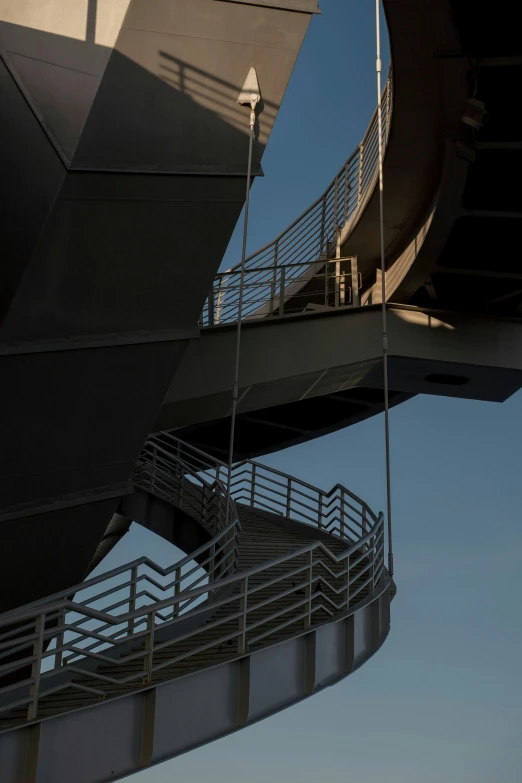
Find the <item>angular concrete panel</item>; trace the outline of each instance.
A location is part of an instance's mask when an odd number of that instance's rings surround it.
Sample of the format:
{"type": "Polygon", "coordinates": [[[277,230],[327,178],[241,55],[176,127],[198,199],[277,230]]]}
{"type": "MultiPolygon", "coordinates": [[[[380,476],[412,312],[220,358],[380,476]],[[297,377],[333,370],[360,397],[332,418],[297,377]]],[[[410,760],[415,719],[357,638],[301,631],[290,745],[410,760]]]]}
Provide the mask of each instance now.
{"type": "MultiPolygon", "coordinates": [[[[108,488],[118,486],[123,496],[127,478],[175,371],[186,339],[198,335],[197,323],[206,293],[227,246],[244,201],[249,112],[236,106],[237,95],[251,63],[264,75],[264,108],[260,115],[255,157],[255,173],[312,13],[218,3],[211,0],[69,0],[0,0],[0,51],[3,100],[0,105],[0,153],[5,201],[0,288],[0,359],[4,388],[3,447],[9,459],[1,481],[0,519],[50,518],[51,509],[68,509],[69,528],[95,548],[77,560],[73,576],[53,555],[51,539],[40,538],[42,563],[51,556],[57,589],[82,578],[96,547],[90,532],[105,530],[114,509],[97,512],[96,498],[106,497],[108,488]],[[90,527],[79,509],[83,503],[89,506],[90,527]],[[182,172],[211,174],[186,178],[182,172]]],[[[70,565],[72,550],[61,553],[70,565]]]]}

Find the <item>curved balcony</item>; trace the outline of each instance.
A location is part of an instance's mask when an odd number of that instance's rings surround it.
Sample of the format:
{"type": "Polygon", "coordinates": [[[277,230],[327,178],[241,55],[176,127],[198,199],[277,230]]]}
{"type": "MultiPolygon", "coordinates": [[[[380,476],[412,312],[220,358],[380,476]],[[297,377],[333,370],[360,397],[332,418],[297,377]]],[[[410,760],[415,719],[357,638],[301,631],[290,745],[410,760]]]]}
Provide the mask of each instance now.
{"type": "Polygon", "coordinates": [[[29,743],[34,743],[39,765],[55,783],[69,781],[81,758],[83,781],[103,781],[124,775],[259,720],[348,675],[376,651],[387,636],[393,586],[384,565],[384,518],[340,484],[327,492],[259,463],[245,461],[235,466],[231,478],[231,497],[227,514],[226,466],[166,433],[147,441],[133,474],[137,491],[184,514],[213,538],[166,569],[143,557],[0,618],[0,751],[6,783],[18,782],[15,771],[29,743]],[[75,754],[53,754],[53,747],[73,742],[75,754]],[[178,725],[180,730],[165,732],[168,725],[178,725]],[[185,709],[188,692],[192,708],[185,709]]]}

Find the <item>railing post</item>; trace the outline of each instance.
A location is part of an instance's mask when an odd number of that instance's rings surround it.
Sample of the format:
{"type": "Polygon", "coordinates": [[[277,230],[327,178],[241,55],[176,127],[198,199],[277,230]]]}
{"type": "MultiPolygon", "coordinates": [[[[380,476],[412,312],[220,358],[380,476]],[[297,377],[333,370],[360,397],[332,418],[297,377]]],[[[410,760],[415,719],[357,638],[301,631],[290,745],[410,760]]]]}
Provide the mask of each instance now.
{"type": "Polygon", "coordinates": [[[350,188],[349,185],[349,167],[348,162],[345,164],[344,175],[345,184],[344,187],[344,194],[343,217],[343,225],[346,223],[348,215],[348,201],[350,188]]]}
{"type": "Polygon", "coordinates": [[[253,507],[254,506],[255,498],[255,494],[256,472],[256,465],[252,465],[252,478],[251,485],[250,502],[250,506],[253,507]]]}
{"type": "Polygon", "coordinates": [[[323,526],[323,494],[321,491],[319,494],[319,499],[318,520],[318,528],[321,530],[323,526]]]}
{"type": "Polygon", "coordinates": [[[345,537],[344,507],[345,503],[345,492],[342,486],[340,494],[340,537],[343,541],[345,537]]]}
{"type": "Polygon", "coordinates": [[[219,281],[217,299],[216,305],[215,324],[218,325],[221,319],[222,302],[223,290],[223,277],[219,274],[219,281]]]}
{"type": "Polygon", "coordinates": [[[240,609],[239,628],[240,634],[238,640],[238,653],[243,655],[246,651],[246,642],[247,620],[247,615],[248,609],[247,605],[248,593],[248,576],[243,578],[242,586],[242,590],[240,602],[240,609]]]}
{"type": "Polygon", "coordinates": [[[351,256],[350,260],[351,266],[351,277],[352,299],[352,307],[360,307],[359,277],[358,266],[358,256],[351,256]]]}
{"type": "Polygon", "coordinates": [[[339,225],[339,179],[340,178],[336,177],[334,187],[334,228],[338,230],[340,226],[339,225]]]}
{"type": "MultiPolygon", "coordinates": [[[[138,573],[138,566],[133,566],[131,570],[131,582],[130,586],[129,609],[129,613],[135,612],[136,608],[137,581],[138,573]]],[[[128,628],[127,635],[131,636],[134,632],[135,618],[130,618],[128,622],[128,628]]]]}
{"type": "Polygon", "coordinates": [[[336,246],[336,259],[335,266],[336,270],[335,275],[335,307],[339,307],[341,303],[341,260],[340,262],[341,254],[341,230],[337,227],[336,246]]]}
{"type": "Polygon", "coordinates": [[[152,682],[154,642],[155,618],[155,610],[151,610],[147,616],[147,634],[145,642],[146,655],[144,663],[145,663],[145,676],[143,682],[144,685],[150,685],[152,682]]]}
{"type": "MultiPolygon", "coordinates": [[[[175,570],[174,595],[175,598],[180,594],[181,590],[181,567],[177,567],[175,570]]],[[[173,605],[173,617],[178,616],[179,612],[179,602],[175,602],[173,605]]]]}
{"type": "Polygon", "coordinates": [[[359,146],[359,167],[358,184],[357,205],[359,206],[361,202],[362,198],[362,192],[363,170],[364,146],[365,145],[361,143],[359,146]]]}
{"type": "Polygon", "coordinates": [[[208,326],[213,328],[214,324],[214,316],[215,318],[214,309],[214,288],[213,284],[209,292],[208,301],[208,326]]]}
{"type": "Polygon", "coordinates": [[[63,647],[64,641],[64,631],[63,627],[65,624],[65,617],[66,613],[64,609],[59,612],[58,621],[59,627],[62,626],[57,635],[56,640],[56,647],[57,651],[55,657],[55,661],[54,668],[57,669],[61,668],[63,660],[63,652],[59,648],[63,647]]]}
{"type": "MultiPolygon", "coordinates": [[[[322,212],[321,219],[320,242],[320,256],[323,252],[323,247],[325,244],[327,245],[326,222],[326,195],[324,195],[322,199],[322,212]]],[[[328,257],[328,250],[327,246],[324,248],[324,253],[326,260],[328,257]]]]}
{"type": "MultiPolygon", "coordinates": [[[[174,572],[174,599],[181,593],[181,569],[178,565],[174,572]]],[[[179,613],[179,604],[177,600],[172,606],[172,617],[177,617],[179,613]]]]}
{"type": "Polygon", "coordinates": [[[286,512],[285,516],[288,518],[290,517],[291,509],[291,481],[292,481],[291,477],[288,477],[287,482],[287,487],[286,508],[286,512]]]}
{"type": "Polygon", "coordinates": [[[178,504],[181,508],[183,504],[183,491],[184,471],[182,466],[180,462],[179,467],[179,479],[178,500],[178,504]]]}
{"type": "Polygon", "coordinates": [[[35,633],[36,637],[33,644],[33,655],[35,659],[32,664],[31,671],[30,701],[28,706],[27,721],[35,720],[37,716],[40,684],[42,657],[44,641],[45,623],[46,616],[45,613],[36,618],[35,623],[35,633]]]}
{"type": "Polygon", "coordinates": [[[270,305],[270,314],[273,314],[274,310],[276,290],[277,271],[278,257],[278,240],[275,240],[274,251],[273,271],[271,284],[270,305]]]}
{"type": "Polygon", "coordinates": [[[312,598],[313,576],[313,551],[312,548],[309,552],[308,575],[308,583],[306,591],[307,603],[307,613],[305,616],[305,629],[309,629],[311,627],[312,619],[312,598]]]}
{"type": "Polygon", "coordinates": [[[385,115],[386,119],[386,126],[385,124],[386,132],[386,140],[387,142],[390,124],[391,107],[392,87],[390,78],[388,78],[386,84],[386,111],[385,115]]]}
{"type": "Polygon", "coordinates": [[[284,313],[285,285],[285,267],[281,265],[280,269],[279,298],[279,316],[282,316],[284,313]]]}
{"type": "Polygon", "coordinates": [[[346,605],[346,610],[349,610],[350,596],[350,561],[349,554],[346,558],[346,573],[345,577],[346,581],[346,591],[345,595],[346,605]]]}
{"type": "Polygon", "coordinates": [[[325,307],[328,306],[329,292],[328,284],[329,282],[328,278],[329,264],[328,259],[326,259],[324,269],[324,303],[325,307]]]}

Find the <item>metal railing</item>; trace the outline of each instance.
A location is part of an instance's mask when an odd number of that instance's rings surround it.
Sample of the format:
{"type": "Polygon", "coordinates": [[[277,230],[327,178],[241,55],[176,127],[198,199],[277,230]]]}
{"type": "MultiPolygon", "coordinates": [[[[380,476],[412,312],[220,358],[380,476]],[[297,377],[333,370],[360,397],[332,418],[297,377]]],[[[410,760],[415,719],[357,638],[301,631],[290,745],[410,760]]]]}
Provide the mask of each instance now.
{"type": "MultiPolygon", "coordinates": [[[[246,259],[246,263],[242,317],[246,320],[307,310],[308,294],[312,303],[316,303],[318,294],[324,294],[324,305],[330,307],[351,304],[352,281],[346,286],[346,273],[330,270],[329,260],[340,254],[340,234],[356,223],[373,191],[378,178],[378,113],[376,109],[361,143],[322,195],[296,220],[271,242],[246,259]],[[319,278],[311,292],[302,291],[315,282],[314,278],[319,278]],[[344,290],[344,296],[339,296],[339,290],[344,290]]],[[[217,275],[204,306],[200,321],[202,328],[232,323],[237,320],[239,302],[240,264],[217,275]]],[[[390,72],[382,97],[382,120],[383,144],[387,143],[391,119],[392,101],[392,81],[390,72]]]]}
{"type": "Polygon", "coordinates": [[[227,516],[226,509],[227,499],[226,484],[222,480],[222,474],[212,475],[209,471],[201,472],[201,452],[188,444],[172,443],[157,437],[151,437],[146,441],[132,474],[133,484],[152,493],[192,515],[211,534],[215,534],[223,530],[229,519],[235,518],[238,527],[237,513],[233,504],[227,516]]]}
{"type": "MultiPolygon", "coordinates": [[[[365,536],[371,522],[375,517],[369,506],[344,486],[337,484],[327,492],[294,477],[255,461],[245,460],[233,465],[231,481],[231,495],[236,505],[245,505],[311,525],[343,541],[351,542],[365,536]]],[[[223,486],[227,486],[228,468],[227,464],[182,441],[168,431],[148,438],[146,449],[150,455],[156,450],[166,456],[171,454],[173,459],[186,465],[191,470],[198,473],[207,483],[216,482],[223,486]]]]}
{"type": "MultiPolygon", "coordinates": [[[[373,593],[384,574],[384,531],[382,514],[375,515],[364,502],[338,484],[328,493],[261,464],[248,461],[235,465],[232,485],[235,502],[311,524],[346,543],[346,550],[338,556],[322,541],[313,542],[244,571],[234,571],[236,560],[229,558],[231,537],[237,542],[238,526],[235,521],[221,530],[211,542],[169,568],[163,569],[145,557],[29,606],[0,617],[0,717],[7,726],[41,718],[42,700],[65,691],[81,691],[96,699],[115,694],[118,688],[131,692],[173,675],[172,669],[181,664],[203,666],[201,655],[209,651],[207,665],[226,648],[226,657],[241,655],[273,635],[298,633],[337,614],[346,612],[373,593]]],[[[182,489],[187,509],[194,511],[193,499],[215,520],[217,504],[202,502],[200,486],[222,487],[222,463],[164,433],[148,440],[137,467],[138,480],[160,495],[182,489]]],[[[62,707],[55,702],[54,709],[67,710],[66,701],[62,707]]]]}

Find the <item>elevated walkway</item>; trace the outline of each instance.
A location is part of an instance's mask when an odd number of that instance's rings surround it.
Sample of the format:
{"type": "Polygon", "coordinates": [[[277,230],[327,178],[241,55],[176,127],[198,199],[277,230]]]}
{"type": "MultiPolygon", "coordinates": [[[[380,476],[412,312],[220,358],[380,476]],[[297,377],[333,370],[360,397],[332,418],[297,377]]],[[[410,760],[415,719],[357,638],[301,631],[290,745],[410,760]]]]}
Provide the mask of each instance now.
{"type": "Polygon", "coordinates": [[[339,484],[327,493],[258,463],[244,462],[233,467],[233,500],[227,515],[223,464],[165,434],[148,441],[135,471],[136,485],[153,497],[189,513],[208,530],[220,528],[207,544],[165,570],[142,558],[47,599],[0,617],[0,761],[3,783],[63,783],[98,783],[119,778],[236,730],[288,706],[345,677],[378,650],[389,631],[389,607],[394,588],[384,567],[383,515],[375,515],[365,503],[339,484]],[[5,685],[6,675],[32,669],[25,680],[5,685]],[[24,659],[12,660],[20,648],[30,652],[24,659]]]}
{"type": "MultiPolygon", "coordinates": [[[[322,313],[252,321],[243,328],[235,459],[263,454],[320,436],[383,411],[380,306],[332,308],[322,313]]],[[[522,386],[522,366],[519,347],[522,336],[522,321],[397,305],[388,305],[390,402],[393,406],[419,393],[502,402],[522,386]]],[[[183,438],[223,458],[227,451],[230,409],[230,392],[234,368],[235,330],[232,326],[203,330],[199,339],[191,342],[164,403],[155,427],[175,430],[183,438]]]]}
{"type": "MultiPolygon", "coordinates": [[[[385,3],[392,50],[393,69],[382,97],[384,157],[384,223],[386,258],[386,285],[391,331],[389,339],[392,406],[419,392],[501,401],[521,387],[517,348],[522,302],[519,262],[514,250],[522,214],[511,174],[519,169],[520,126],[506,108],[522,62],[507,31],[504,44],[500,27],[488,35],[488,15],[477,15],[466,2],[434,3],[414,10],[404,1],[385,3]],[[462,120],[468,99],[485,100],[490,120],[475,131],[462,120]]],[[[242,310],[245,327],[241,366],[237,458],[262,454],[332,432],[383,410],[382,385],[378,360],[381,350],[379,315],[371,307],[381,302],[377,178],[377,118],[375,114],[361,143],[320,198],[280,235],[247,259],[242,310]]],[[[223,456],[228,439],[233,334],[217,333],[238,320],[240,270],[238,266],[217,275],[201,316],[201,346],[191,343],[153,429],[175,429],[181,437],[223,456]]],[[[501,18],[511,19],[514,6],[502,4],[501,18]]]]}

